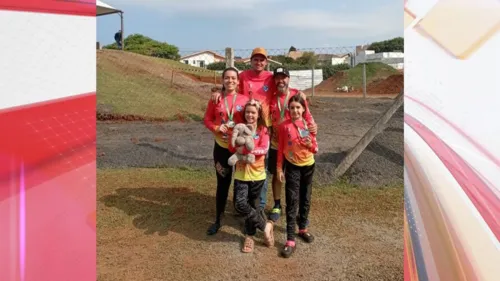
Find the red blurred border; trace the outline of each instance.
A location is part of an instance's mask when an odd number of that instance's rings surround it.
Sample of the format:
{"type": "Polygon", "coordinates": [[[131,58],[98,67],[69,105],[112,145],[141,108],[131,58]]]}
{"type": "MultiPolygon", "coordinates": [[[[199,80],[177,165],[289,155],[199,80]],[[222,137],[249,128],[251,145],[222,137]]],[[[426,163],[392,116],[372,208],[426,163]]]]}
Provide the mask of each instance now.
{"type": "Polygon", "coordinates": [[[0,0],[0,10],[6,10],[26,12],[48,13],[69,15],[88,16],[96,16],[96,0],[0,0]]]}

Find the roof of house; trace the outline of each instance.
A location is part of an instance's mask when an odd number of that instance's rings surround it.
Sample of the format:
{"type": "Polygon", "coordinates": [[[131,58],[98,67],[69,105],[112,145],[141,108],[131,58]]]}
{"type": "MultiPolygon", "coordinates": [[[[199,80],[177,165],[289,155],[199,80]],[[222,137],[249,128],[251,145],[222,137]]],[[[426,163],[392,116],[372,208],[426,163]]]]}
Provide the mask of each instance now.
{"type": "Polygon", "coordinates": [[[303,53],[304,52],[298,51],[291,51],[288,53],[288,57],[289,57],[295,60],[296,59],[302,57],[303,53]]]}
{"type": "Polygon", "coordinates": [[[347,53],[345,54],[320,54],[316,55],[316,58],[321,61],[331,60],[333,58],[344,58],[350,55],[347,53]]]}
{"type": "Polygon", "coordinates": [[[184,56],[180,58],[181,60],[184,59],[188,58],[205,53],[209,53],[213,55],[214,55],[214,57],[221,59],[225,59],[225,57],[218,54],[214,52],[209,50],[204,50],[206,51],[202,51],[194,53],[187,55],[184,56]]]}

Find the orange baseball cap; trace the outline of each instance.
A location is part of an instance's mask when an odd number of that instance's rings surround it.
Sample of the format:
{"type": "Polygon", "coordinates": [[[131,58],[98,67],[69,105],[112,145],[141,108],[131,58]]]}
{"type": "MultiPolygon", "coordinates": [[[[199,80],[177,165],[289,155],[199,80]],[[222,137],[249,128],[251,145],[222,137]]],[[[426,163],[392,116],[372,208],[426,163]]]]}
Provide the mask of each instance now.
{"type": "Polygon", "coordinates": [[[258,55],[262,55],[267,59],[268,55],[267,57],[267,52],[264,48],[258,47],[254,49],[251,55],[251,58],[253,58],[253,56],[258,55]]]}

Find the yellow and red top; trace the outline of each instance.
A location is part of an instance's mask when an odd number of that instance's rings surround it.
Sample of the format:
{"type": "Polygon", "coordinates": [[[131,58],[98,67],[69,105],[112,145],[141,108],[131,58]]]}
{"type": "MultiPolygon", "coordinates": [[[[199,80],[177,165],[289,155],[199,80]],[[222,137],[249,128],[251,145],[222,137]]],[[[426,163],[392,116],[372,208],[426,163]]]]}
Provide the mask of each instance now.
{"type": "MultiPolygon", "coordinates": [[[[255,155],[255,162],[250,164],[242,161],[238,161],[235,166],[234,179],[242,181],[256,181],[265,180],[267,176],[266,171],[265,162],[265,158],[267,154],[269,147],[269,136],[267,127],[260,126],[256,131],[253,136],[254,142],[254,148],[252,151],[248,151],[245,146],[243,150],[243,154],[251,153],[255,155]]],[[[232,147],[230,139],[229,142],[229,150],[232,154],[236,152],[236,148],[232,147]]]]}
{"type": "Polygon", "coordinates": [[[309,133],[308,137],[311,139],[312,146],[309,150],[303,143],[303,138],[299,135],[299,130],[307,129],[304,119],[293,121],[289,118],[281,124],[278,131],[279,135],[278,137],[279,141],[277,163],[277,167],[278,171],[282,169],[284,158],[296,166],[309,166],[315,163],[314,156],[318,151],[318,147],[315,134],[309,133]]]}
{"type": "Polygon", "coordinates": [[[258,74],[253,70],[248,70],[242,71],[239,75],[240,84],[239,85],[239,91],[244,95],[257,100],[262,104],[263,117],[266,123],[266,126],[270,127],[272,125],[269,119],[269,105],[274,92],[276,91],[276,87],[274,81],[273,74],[268,71],[263,71],[258,74]]]}
{"type": "Polygon", "coordinates": [[[218,128],[222,125],[232,121],[236,124],[244,122],[244,107],[249,99],[247,96],[240,94],[232,94],[222,98],[216,105],[210,100],[208,103],[204,118],[205,127],[209,129],[214,135],[216,143],[223,148],[228,148],[228,136],[233,132],[231,127],[226,134],[218,131],[218,128]]]}
{"type": "MultiPolygon", "coordinates": [[[[270,104],[270,116],[272,125],[271,144],[271,149],[278,149],[278,132],[280,124],[284,121],[291,119],[288,104],[289,99],[299,93],[299,90],[297,89],[290,88],[288,94],[280,94],[277,92],[273,97],[270,104]]],[[[311,113],[310,113],[307,101],[305,101],[305,105],[306,105],[304,117],[308,126],[314,124],[315,122],[311,113]]]]}

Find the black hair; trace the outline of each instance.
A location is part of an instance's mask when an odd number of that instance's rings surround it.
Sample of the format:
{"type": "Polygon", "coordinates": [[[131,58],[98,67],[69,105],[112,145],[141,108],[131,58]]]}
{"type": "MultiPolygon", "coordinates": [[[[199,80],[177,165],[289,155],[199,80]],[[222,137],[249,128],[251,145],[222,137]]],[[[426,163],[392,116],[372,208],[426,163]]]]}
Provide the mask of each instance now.
{"type": "MultiPolygon", "coordinates": [[[[225,69],[224,70],[222,73],[222,80],[224,80],[225,75],[227,71],[232,71],[236,72],[238,81],[239,79],[239,72],[236,68],[232,67],[229,67],[225,69]]],[[[223,83],[222,85],[222,92],[226,91],[225,90],[225,87],[223,83]]]]}

